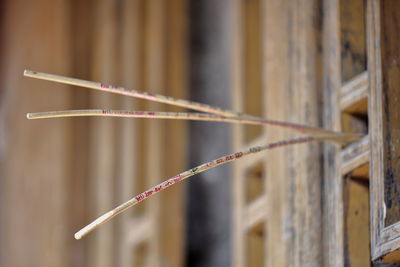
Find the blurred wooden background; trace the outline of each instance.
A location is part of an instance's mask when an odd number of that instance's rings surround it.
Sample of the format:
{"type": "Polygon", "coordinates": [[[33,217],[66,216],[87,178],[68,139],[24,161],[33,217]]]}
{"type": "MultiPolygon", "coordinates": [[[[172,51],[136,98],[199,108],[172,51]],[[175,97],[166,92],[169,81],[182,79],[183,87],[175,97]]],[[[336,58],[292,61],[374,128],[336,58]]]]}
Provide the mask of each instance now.
{"type": "Polygon", "coordinates": [[[0,137],[0,197],[0,266],[137,266],[142,263],[153,267],[162,262],[165,266],[181,266],[183,258],[183,185],[179,185],[110,223],[95,234],[80,241],[73,240],[73,233],[99,215],[144,189],[183,170],[185,166],[185,124],[181,122],[148,122],[130,120],[87,118],[34,121],[25,120],[25,112],[64,109],[101,108],[177,110],[173,108],[122,97],[22,77],[24,69],[61,74],[185,98],[186,79],[185,56],[186,35],[185,0],[95,1],[40,0],[36,1],[1,1],[1,34],[0,137]]]}
{"type": "Polygon", "coordinates": [[[0,26],[0,266],[201,266],[367,266],[371,263],[369,243],[369,136],[349,146],[307,144],[267,152],[206,173],[191,181],[173,187],[130,210],[79,242],[72,238],[75,232],[99,215],[147,188],[188,168],[225,154],[252,146],[295,136],[287,131],[267,128],[194,123],[188,128],[185,122],[94,118],[55,119],[29,121],[24,117],[27,112],[68,109],[101,108],[178,111],[173,107],[22,77],[23,69],[29,69],[69,76],[204,102],[259,116],[345,131],[367,133],[369,112],[370,77],[377,74],[379,47],[374,45],[379,3],[392,0],[205,0],[40,0],[36,1],[4,0],[0,2],[1,21],[0,26]]]}

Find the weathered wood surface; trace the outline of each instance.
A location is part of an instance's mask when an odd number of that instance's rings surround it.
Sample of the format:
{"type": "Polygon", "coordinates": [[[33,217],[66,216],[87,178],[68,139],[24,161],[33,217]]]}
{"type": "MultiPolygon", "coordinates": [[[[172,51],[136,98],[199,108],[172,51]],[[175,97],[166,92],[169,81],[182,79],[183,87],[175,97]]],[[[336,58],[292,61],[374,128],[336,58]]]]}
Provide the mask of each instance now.
{"type": "MultiPolygon", "coordinates": [[[[319,125],[319,88],[321,88],[320,42],[321,25],[319,21],[319,6],[317,1],[300,1],[264,1],[263,9],[264,15],[263,33],[264,37],[264,83],[266,110],[266,116],[271,118],[302,123],[310,125],[319,125]]],[[[319,161],[320,153],[318,144],[307,145],[295,146],[270,152],[266,154],[267,208],[266,234],[267,242],[267,249],[266,266],[322,266],[322,236],[320,191],[321,177],[319,161]]],[[[288,138],[290,134],[279,130],[268,130],[267,135],[269,140],[288,138]]]]}
{"type": "Polygon", "coordinates": [[[350,1],[346,0],[340,0],[339,4],[340,12],[340,28],[341,60],[341,74],[342,82],[345,82],[357,75],[366,70],[366,63],[367,59],[366,54],[366,37],[365,14],[365,0],[354,0],[350,1]]]}
{"type": "MultiPolygon", "coordinates": [[[[323,247],[324,255],[323,266],[344,266],[343,214],[343,203],[341,200],[343,195],[342,191],[343,185],[342,177],[340,171],[340,166],[339,147],[331,144],[324,144],[324,158],[323,209],[323,247]]],[[[339,103],[339,94],[341,86],[340,55],[340,41],[339,24],[340,12],[338,0],[325,0],[323,6],[323,23],[324,27],[323,32],[323,46],[324,86],[323,90],[324,94],[323,98],[324,114],[324,127],[334,130],[341,130],[339,103]]]]}
{"type": "Polygon", "coordinates": [[[381,18],[381,39],[382,73],[382,100],[383,109],[382,120],[384,144],[384,195],[386,208],[385,227],[400,221],[400,126],[400,33],[400,25],[398,21],[400,14],[400,1],[382,1],[381,18]]]}
{"type": "Polygon", "coordinates": [[[394,121],[398,113],[398,94],[400,68],[398,60],[399,56],[398,45],[400,39],[398,20],[400,9],[398,1],[383,0],[379,1],[371,1],[370,13],[374,18],[371,24],[371,34],[368,38],[369,42],[369,56],[372,60],[370,66],[372,75],[371,79],[371,99],[370,110],[372,110],[370,128],[372,145],[371,150],[371,174],[372,182],[371,187],[372,223],[371,227],[372,247],[372,256],[374,260],[381,260],[391,262],[399,260],[400,237],[398,233],[400,228],[396,206],[398,206],[398,194],[394,192],[398,183],[395,172],[398,166],[392,167],[395,162],[392,157],[398,155],[398,122],[394,121]]]}

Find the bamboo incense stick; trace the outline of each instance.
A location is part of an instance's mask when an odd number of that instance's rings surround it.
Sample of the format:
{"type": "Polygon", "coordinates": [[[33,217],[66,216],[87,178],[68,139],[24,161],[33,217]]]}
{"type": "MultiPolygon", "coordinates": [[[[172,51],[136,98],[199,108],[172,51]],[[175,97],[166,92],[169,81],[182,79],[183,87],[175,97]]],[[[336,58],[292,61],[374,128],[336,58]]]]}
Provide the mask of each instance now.
{"type": "Polygon", "coordinates": [[[128,96],[136,98],[144,99],[156,102],[163,103],[186,108],[199,111],[230,117],[231,116],[242,116],[244,115],[233,111],[225,110],[205,104],[195,102],[181,99],[177,99],[167,96],[145,92],[140,91],[133,89],[108,85],[97,82],[90,81],[58,75],[39,72],[28,70],[24,70],[24,76],[56,82],[75,86],[79,86],[102,91],[128,96]]]}
{"type": "Polygon", "coordinates": [[[271,120],[243,117],[227,117],[205,113],[191,113],[169,112],[138,111],[120,110],[97,109],[90,110],[76,110],[54,111],[31,113],[26,114],[28,119],[39,119],[50,118],[71,117],[90,116],[113,117],[138,118],[165,119],[192,120],[234,123],[258,125],[262,125],[277,126],[294,130],[309,135],[322,135],[320,134],[342,136],[341,141],[353,141],[359,139],[361,136],[357,134],[344,134],[311,127],[292,123],[271,120]]]}
{"type": "MultiPolygon", "coordinates": [[[[233,117],[250,120],[254,122],[257,121],[263,125],[268,125],[280,127],[285,127],[306,135],[337,135],[342,136],[343,134],[320,128],[298,124],[274,121],[270,121],[250,115],[244,114],[229,110],[225,110],[220,108],[201,103],[181,99],[177,99],[167,96],[138,91],[138,90],[124,88],[111,85],[106,85],[101,83],[74,78],[58,75],[39,72],[29,70],[25,70],[24,75],[28,77],[56,82],[71,85],[84,87],[107,92],[158,102],[186,108],[227,117],[233,117]]],[[[70,116],[95,116],[89,111],[78,111],[79,115],[69,111],[70,116]]],[[[359,139],[361,136],[354,135],[353,141],[359,139]]],[[[61,117],[61,113],[59,112],[59,117],[61,117]]],[[[30,118],[34,118],[32,114],[30,118]]],[[[98,117],[101,114],[97,114],[98,117]]]]}
{"type": "Polygon", "coordinates": [[[238,123],[245,124],[266,125],[287,128],[310,136],[286,140],[255,147],[239,152],[224,156],[181,173],[159,184],[136,196],[103,215],[88,225],[83,228],[74,235],[77,240],[81,238],[98,227],[129,208],[172,185],[192,176],[196,174],[243,157],[266,150],[289,145],[312,142],[327,141],[344,142],[355,141],[362,136],[358,134],[345,134],[319,128],[298,124],[278,121],[268,120],[204,104],[181,99],[176,99],[171,97],[145,92],[84,80],[57,75],[25,70],[24,75],[29,77],[89,88],[102,91],[173,105],[206,113],[153,112],[151,111],[138,111],[116,110],[101,109],[89,110],[77,110],[55,111],[32,113],[27,114],[28,119],[52,118],[63,117],[90,116],[120,117],[139,118],[176,119],[238,123]]]}
{"type": "Polygon", "coordinates": [[[74,236],[76,239],[80,239],[103,224],[109,221],[109,220],[133,206],[143,201],[153,195],[177,183],[194,175],[238,159],[252,154],[271,149],[296,144],[324,141],[334,139],[341,139],[342,137],[335,135],[329,135],[325,136],[310,136],[286,140],[276,142],[260,146],[253,147],[246,150],[230,154],[216,159],[198,166],[174,176],[134,197],[101,216],[77,232],[74,236]]]}

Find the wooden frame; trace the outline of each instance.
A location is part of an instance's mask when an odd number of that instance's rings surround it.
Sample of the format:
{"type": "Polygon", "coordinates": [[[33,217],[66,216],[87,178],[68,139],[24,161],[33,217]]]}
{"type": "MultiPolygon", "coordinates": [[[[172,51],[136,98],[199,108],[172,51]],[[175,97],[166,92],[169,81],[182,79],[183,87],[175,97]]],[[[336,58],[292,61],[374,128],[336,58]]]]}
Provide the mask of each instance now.
{"type": "MultiPolygon", "coordinates": [[[[384,147],[385,137],[383,134],[383,123],[382,119],[384,115],[383,96],[384,86],[390,86],[384,80],[384,75],[389,75],[385,66],[387,66],[383,60],[388,60],[383,57],[388,55],[386,49],[389,44],[384,42],[399,40],[399,34],[395,30],[396,28],[394,14],[396,6],[400,7],[397,1],[374,0],[369,3],[369,13],[373,18],[370,22],[371,33],[368,37],[368,50],[370,61],[369,67],[371,71],[370,79],[371,89],[370,113],[371,153],[371,159],[370,170],[372,178],[371,201],[371,212],[372,216],[371,227],[371,247],[373,260],[381,260],[385,262],[396,262],[400,261],[400,253],[398,250],[400,247],[400,221],[385,227],[386,205],[385,207],[384,184],[384,147]],[[390,32],[390,36],[386,35],[386,32],[390,32]],[[381,39],[385,37],[385,40],[381,39]]],[[[399,70],[398,64],[393,66],[399,70]]],[[[395,55],[389,54],[391,59],[395,55]]]]}
{"type": "MultiPolygon", "coordinates": [[[[246,262],[250,264],[256,263],[260,266],[281,266],[304,265],[320,266],[322,261],[322,249],[319,245],[322,239],[320,189],[321,174],[318,160],[320,151],[318,143],[279,149],[236,162],[233,166],[233,254],[233,263],[237,266],[246,266],[246,262]],[[264,173],[263,192],[254,200],[248,204],[245,199],[246,172],[260,163],[264,165],[264,173]],[[263,228],[263,246],[258,252],[265,251],[262,260],[252,261],[249,257],[246,240],[246,234],[259,233],[259,228],[263,228]]],[[[262,99],[263,109],[261,116],[282,120],[318,125],[319,104],[318,99],[321,86],[320,74],[319,29],[314,28],[318,18],[318,1],[301,0],[291,1],[282,1],[260,0],[262,48],[261,61],[262,75],[262,99]]],[[[232,71],[233,83],[233,110],[244,111],[243,94],[250,94],[243,77],[246,62],[243,58],[242,36],[243,32],[242,4],[249,4],[244,0],[235,0],[233,8],[233,54],[234,62],[232,71]]],[[[245,132],[242,125],[234,127],[233,151],[253,145],[290,138],[290,133],[281,129],[265,130],[256,138],[249,142],[244,141],[245,132]]]]}
{"type": "MultiPolygon", "coordinates": [[[[323,26],[324,96],[324,127],[340,131],[349,131],[362,132],[367,130],[363,122],[359,122],[347,114],[359,114],[366,113],[369,96],[369,76],[372,70],[368,68],[363,71],[359,64],[353,69],[343,67],[343,39],[343,31],[355,31],[354,34],[361,36],[359,41],[365,44],[355,43],[356,48],[365,47],[367,41],[362,38],[365,34],[358,31],[370,32],[371,12],[371,0],[364,1],[366,12],[358,15],[365,20],[365,26],[360,25],[352,26],[345,23],[352,23],[351,11],[364,12],[354,8],[350,2],[345,2],[345,6],[341,8],[341,0],[325,0],[323,7],[323,26]],[[351,9],[349,14],[351,19],[343,21],[342,13],[346,7],[351,9]],[[349,70],[352,75],[342,73],[349,70]]],[[[358,182],[350,178],[353,174],[362,176],[363,181],[368,187],[368,171],[364,171],[369,161],[370,149],[370,143],[369,136],[367,135],[360,140],[344,148],[336,145],[326,144],[324,154],[324,192],[323,196],[324,224],[323,242],[324,248],[324,266],[341,266],[358,262],[365,266],[365,261],[369,263],[369,254],[361,251],[348,251],[358,247],[354,235],[348,227],[361,222],[351,222],[355,217],[348,213],[354,203],[362,206],[363,219],[368,218],[368,203],[359,203],[357,199],[348,199],[354,189],[365,201],[365,189],[360,191],[361,187],[355,186],[354,182],[358,182]]],[[[368,221],[364,221],[362,225],[368,241],[368,221]]],[[[350,50],[355,47],[350,46],[345,47],[350,50]]],[[[369,62],[369,53],[365,57],[369,62]]],[[[365,238],[358,241],[364,243],[365,238]]]]}
{"type": "MultiPolygon", "coordinates": [[[[185,0],[172,0],[167,2],[160,0],[141,0],[124,2],[106,1],[96,6],[98,21],[106,25],[94,35],[95,59],[92,75],[94,79],[140,88],[147,91],[184,98],[187,78],[184,53],[186,38],[185,0]],[[121,41],[116,42],[116,36],[119,32],[121,41]]],[[[99,131],[92,132],[91,156],[92,160],[91,174],[96,180],[89,180],[93,191],[90,198],[96,198],[92,204],[97,215],[112,207],[118,202],[122,202],[158,183],[164,178],[175,174],[185,168],[186,122],[178,121],[167,122],[152,120],[104,120],[92,119],[91,126],[99,131]]],[[[173,188],[123,214],[113,222],[108,224],[89,240],[87,266],[160,266],[165,265],[182,266],[184,261],[183,253],[184,217],[183,185],[173,188]]],[[[137,100],[131,98],[91,93],[91,98],[96,105],[116,105],[128,109],[182,111],[174,107],[137,100]]]]}

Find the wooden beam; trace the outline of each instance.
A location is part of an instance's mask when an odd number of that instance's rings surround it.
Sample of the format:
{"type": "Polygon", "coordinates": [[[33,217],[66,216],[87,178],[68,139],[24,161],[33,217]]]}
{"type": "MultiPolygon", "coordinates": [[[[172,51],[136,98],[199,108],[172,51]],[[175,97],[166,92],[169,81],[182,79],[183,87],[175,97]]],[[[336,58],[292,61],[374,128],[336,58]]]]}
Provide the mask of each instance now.
{"type": "MultiPolygon", "coordinates": [[[[323,205],[323,241],[324,253],[323,266],[331,267],[338,266],[344,266],[343,249],[344,245],[343,236],[343,226],[342,179],[340,171],[340,159],[339,155],[340,147],[330,144],[324,144],[324,171],[325,175],[324,180],[323,205]]],[[[323,3],[323,47],[324,91],[323,101],[324,109],[324,128],[341,131],[340,119],[339,100],[339,94],[341,86],[341,73],[340,68],[341,64],[340,57],[340,13],[339,0],[325,0],[323,3]]]]}

